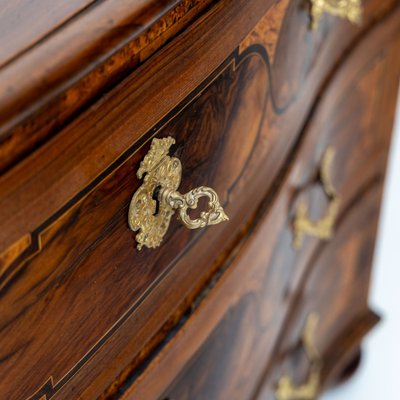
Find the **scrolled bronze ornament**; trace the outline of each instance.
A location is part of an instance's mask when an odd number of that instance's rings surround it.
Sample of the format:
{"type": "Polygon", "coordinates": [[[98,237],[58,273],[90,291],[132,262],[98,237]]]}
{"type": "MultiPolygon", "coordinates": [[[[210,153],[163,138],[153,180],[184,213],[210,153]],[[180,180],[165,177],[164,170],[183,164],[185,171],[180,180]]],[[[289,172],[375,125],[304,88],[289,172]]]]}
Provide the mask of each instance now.
{"type": "Polygon", "coordinates": [[[302,335],[302,345],[310,364],[310,373],[307,381],[303,384],[298,386],[293,383],[293,379],[289,375],[284,375],[279,379],[275,393],[276,400],[314,400],[316,399],[321,386],[321,380],[322,360],[315,344],[315,334],[318,326],[319,316],[317,313],[309,313],[302,335]]]}
{"type": "Polygon", "coordinates": [[[309,217],[309,206],[305,201],[301,201],[295,212],[292,229],[294,237],[293,242],[293,246],[296,250],[301,248],[303,240],[306,235],[318,238],[324,240],[328,240],[333,237],[336,220],[338,216],[341,199],[333,185],[331,176],[332,166],[335,155],[335,151],[333,147],[328,147],[324,154],[321,164],[319,174],[323,190],[327,197],[329,202],[326,214],[321,219],[314,221],[309,217]]]}
{"type": "Polygon", "coordinates": [[[137,247],[140,251],[144,245],[149,248],[155,248],[160,245],[168,229],[172,215],[177,211],[179,219],[183,225],[189,229],[197,229],[227,221],[228,218],[220,204],[218,196],[212,188],[201,186],[191,190],[184,195],[177,191],[180,184],[182,172],[182,166],[179,159],[168,155],[171,145],[175,143],[174,138],[169,137],[160,139],[154,138],[151,144],[150,150],[144,158],[137,172],[137,177],[144,182],[134,194],[130,204],[128,222],[131,229],[139,232],[136,236],[137,247]],[[189,209],[196,209],[201,197],[208,197],[208,210],[201,212],[199,217],[192,220],[188,214],[189,209]]]}
{"type": "Polygon", "coordinates": [[[310,0],[311,14],[311,27],[314,31],[318,28],[321,17],[325,13],[345,19],[356,25],[360,25],[362,21],[362,16],[363,12],[361,0],[310,0]]]}

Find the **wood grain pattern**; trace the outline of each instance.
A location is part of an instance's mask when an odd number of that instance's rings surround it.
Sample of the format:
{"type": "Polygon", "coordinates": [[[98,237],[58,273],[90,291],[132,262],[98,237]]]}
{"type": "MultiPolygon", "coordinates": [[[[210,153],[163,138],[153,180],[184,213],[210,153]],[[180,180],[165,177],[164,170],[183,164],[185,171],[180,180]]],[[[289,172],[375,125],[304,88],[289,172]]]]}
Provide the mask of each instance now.
{"type": "MultiPolygon", "coordinates": [[[[150,132],[144,145],[136,145],[121,157],[121,161],[81,194],[76,199],[32,234],[31,254],[26,252],[25,257],[14,266],[15,270],[11,277],[3,276],[1,298],[4,309],[1,314],[2,368],[17,377],[7,385],[3,380],[2,391],[11,399],[31,393],[51,376],[56,387],[60,387],[76,373],[75,366],[83,360],[90,358],[132,313],[141,296],[199,240],[220,242],[227,239],[222,233],[228,229],[237,233],[240,226],[194,232],[188,231],[175,222],[169,231],[162,247],[156,251],[147,250],[139,252],[135,249],[134,234],[127,227],[127,208],[130,198],[140,183],[135,177],[136,168],[146,152],[154,132],[150,132]],[[55,335],[62,320],[64,335],[55,335]],[[82,332],[80,326],[93,327],[82,332]]],[[[245,221],[254,211],[254,206],[241,211],[243,199],[238,199],[238,187],[246,187],[251,191],[252,183],[248,181],[255,175],[260,153],[256,148],[265,139],[260,131],[268,90],[268,78],[265,60],[257,53],[249,54],[239,60],[229,59],[221,72],[178,111],[165,119],[157,133],[158,138],[171,134],[178,141],[173,154],[181,160],[183,167],[181,190],[185,192],[200,185],[212,186],[218,193],[225,209],[237,220],[240,215],[245,221]]],[[[209,252],[208,258],[217,258],[218,254],[209,252]]],[[[200,266],[207,268],[200,259],[200,266]]]]}
{"type": "MultiPolygon", "coordinates": [[[[348,373],[354,373],[357,368],[360,361],[360,345],[365,337],[376,325],[380,320],[379,316],[373,312],[365,309],[364,312],[352,319],[350,324],[342,331],[335,329],[336,335],[335,341],[329,344],[329,348],[325,349],[323,355],[323,366],[321,374],[322,381],[319,390],[320,393],[329,386],[341,383],[343,379],[349,378],[348,373]]],[[[268,381],[263,381],[262,389],[257,391],[256,395],[252,398],[256,400],[276,400],[274,394],[279,380],[283,375],[290,376],[293,380],[294,384],[300,386],[306,382],[309,376],[310,370],[310,364],[304,355],[304,351],[298,337],[296,342],[292,343],[290,348],[280,348],[278,342],[273,365],[271,364],[265,375],[268,381]]]]}
{"type": "MultiPolygon", "coordinates": [[[[209,4],[212,0],[167,0],[163,1],[135,0],[110,0],[102,2],[95,2],[93,7],[77,16],[34,46],[28,51],[24,52],[12,62],[0,69],[0,102],[1,106],[0,123],[0,173],[12,166],[48,138],[56,133],[81,111],[123,78],[190,22],[209,4]]],[[[15,24],[15,19],[10,22],[15,24]]]]}
{"type": "MultiPolygon", "coordinates": [[[[221,5],[210,13],[201,21],[157,55],[152,61],[140,68],[87,113],[73,123],[16,168],[0,178],[0,212],[8,229],[0,238],[0,253],[18,240],[23,235],[34,230],[88,185],[126,151],[130,147],[139,140],[186,98],[231,55],[241,37],[257,20],[256,16],[240,23],[241,4],[236,3],[228,6],[221,5]],[[225,36],[215,34],[219,29],[217,21],[225,25],[225,36]],[[208,49],[205,53],[204,46],[208,49]]],[[[248,6],[257,14],[266,8],[262,1],[253,0],[248,6]]]]}
{"type": "MultiPolygon", "coordinates": [[[[352,354],[352,349],[344,346],[357,330],[359,325],[369,314],[367,301],[371,266],[380,204],[382,181],[382,177],[380,181],[372,180],[361,192],[358,198],[341,217],[335,237],[328,246],[324,245],[317,249],[310,260],[301,288],[292,300],[292,306],[273,355],[270,359],[269,365],[265,373],[266,380],[256,398],[266,400],[275,400],[274,394],[280,377],[284,375],[291,376],[295,384],[299,386],[307,381],[310,367],[299,339],[307,317],[312,312],[317,312],[320,318],[316,334],[316,346],[323,360],[323,385],[325,386],[332,368],[344,367],[348,356],[352,354]],[[338,354],[340,347],[344,347],[342,352],[338,354]]],[[[367,326],[369,329],[359,330],[352,346],[358,349],[363,338],[374,325],[367,326]]]]}
{"type": "Polygon", "coordinates": [[[27,0],[16,0],[11,2],[6,0],[1,0],[0,3],[0,69],[6,64],[10,62],[21,53],[29,49],[46,36],[86,8],[96,0],[74,0],[54,5],[54,2],[46,0],[35,1],[27,0]]]}
{"type": "MultiPolygon", "coordinates": [[[[375,29],[344,64],[324,95],[305,131],[304,142],[278,196],[266,210],[259,227],[249,235],[239,253],[217,283],[179,331],[151,361],[148,367],[124,394],[123,399],[199,399],[254,398],[254,387],[264,378],[260,372],[263,364],[270,360],[270,367],[265,376],[269,381],[258,394],[258,399],[272,399],[277,379],[282,370],[271,371],[279,364],[279,359],[272,357],[279,336],[286,345],[285,350],[298,346],[299,333],[303,327],[306,314],[314,309],[321,313],[321,325],[318,337],[318,345],[327,357],[328,372],[336,368],[331,359],[343,366],[343,360],[333,357],[337,339],[354,330],[357,320],[365,326],[356,336],[352,346],[358,346],[361,338],[377,320],[369,316],[366,303],[372,255],[391,128],[391,124],[376,117],[384,112],[392,122],[397,89],[392,86],[393,79],[398,80],[399,62],[398,51],[400,38],[398,28],[400,15],[398,11],[387,23],[375,29]],[[342,197],[342,205],[334,239],[326,244],[309,237],[299,254],[291,248],[292,237],[290,222],[291,212],[298,196],[308,196],[315,219],[324,213],[326,203],[319,184],[312,184],[321,155],[328,145],[335,146],[338,154],[334,164],[334,183],[342,197]]],[[[290,360],[297,368],[294,378],[300,383],[307,377],[308,366],[296,358],[290,360]]]]}
{"type": "MultiPolygon", "coordinates": [[[[239,5],[230,11],[228,7],[211,13],[198,25],[189,30],[144,68],[139,70],[97,105],[59,134],[57,138],[42,148],[19,167],[0,178],[0,216],[6,229],[0,230],[0,253],[28,233],[33,231],[70,200],[101,173],[131,145],[141,137],[175,105],[181,101],[204,80],[205,75],[210,74],[229,54],[229,48],[244,32],[239,30],[240,10],[239,5]],[[218,26],[217,21],[225,25],[226,36],[217,36],[218,26]],[[187,49],[185,59],[191,59],[190,64],[179,62],[183,47],[187,49]],[[201,51],[204,45],[208,50],[207,54],[201,51]]],[[[321,49],[317,47],[312,55],[314,68],[305,76],[301,76],[303,84],[287,104],[285,118],[279,118],[269,104],[267,110],[268,115],[262,128],[270,130],[271,143],[275,143],[278,138],[286,136],[275,148],[269,167],[275,168],[276,163],[282,162],[309,110],[313,100],[326,76],[338,60],[353,42],[355,31],[347,25],[340,25],[340,29],[332,29],[328,43],[321,49]],[[347,40],[337,40],[345,35],[347,40]]],[[[292,36],[285,34],[286,41],[280,40],[283,54],[296,33],[292,31],[292,36]]],[[[307,37],[301,46],[314,47],[307,37]]],[[[293,18],[304,18],[300,7],[298,12],[293,18]]],[[[255,7],[255,13],[261,11],[255,7]]],[[[247,25],[242,28],[247,29],[251,25],[247,25]]],[[[275,86],[279,91],[282,86],[275,86]]]]}
{"type": "MultiPolygon", "coordinates": [[[[112,15],[121,15],[113,30],[95,32],[112,36],[97,49],[96,34],[86,38],[97,50],[65,70],[57,62],[41,92],[35,86],[43,69],[39,68],[31,80],[21,81],[20,92],[9,95],[0,110],[14,109],[2,126],[6,132],[13,123],[21,132],[0,145],[0,152],[13,157],[27,150],[18,141],[28,132],[44,139],[54,126],[58,134],[0,177],[0,392],[10,399],[84,399],[121,397],[142,399],[161,396],[215,328],[229,337],[231,324],[239,334],[216,346],[221,352],[228,343],[245,343],[238,367],[253,350],[253,343],[259,340],[259,349],[246,384],[229,386],[215,381],[208,389],[200,383],[194,391],[222,396],[249,396],[260,378],[291,307],[292,295],[298,290],[318,243],[309,238],[300,254],[291,250],[290,217],[299,198],[310,200],[313,218],[323,214],[326,204],[314,177],[324,149],[332,142],[341,150],[333,180],[344,195],[344,207],[362,198],[361,188],[375,177],[379,194],[393,116],[395,92],[393,82],[398,79],[398,12],[387,18],[393,1],[368,0],[364,25],[358,28],[337,19],[326,19],[319,32],[311,33],[307,27],[307,13],[300,0],[288,3],[256,0],[221,0],[208,7],[208,1],[163,2],[151,8],[147,0],[126,15],[127,0],[107,1],[89,13],[94,22],[79,28],[94,30],[112,4],[120,4],[112,15]],[[203,184],[217,189],[231,219],[230,223],[191,233],[174,222],[161,249],[138,253],[126,220],[129,200],[140,183],[134,175],[154,135],[176,137],[177,145],[173,150],[183,163],[182,192],[203,184]],[[139,57],[132,62],[140,62],[190,22],[189,26],[60,132],[58,122],[67,121],[57,108],[67,104],[66,113],[77,109],[114,80],[120,71],[131,72],[130,55],[122,49],[137,49],[139,57]],[[102,72],[88,76],[87,86],[61,85],[68,73],[84,76],[86,63],[102,72]],[[255,28],[256,34],[249,34],[262,16],[274,22],[274,29],[255,28]],[[158,22],[139,39],[134,35],[153,22],[153,16],[158,22]],[[143,21],[139,26],[118,24],[129,19],[143,21]],[[242,330],[242,320],[257,327],[252,331],[242,330]],[[17,97],[25,91],[26,110],[17,97]],[[386,117],[377,123],[374,116],[384,112],[386,117]],[[14,140],[16,154],[7,147],[14,140]],[[267,311],[257,323],[259,310],[267,311]],[[323,100],[310,122],[321,96],[323,100]],[[54,99],[55,113],[48,106],[54,99]],[[55,94],[60,89],[62,101],[55,94]]],[[[231,353],[219,359],[226,378],[233,375],[241,381],[240,370],[225,366],[237,356],[231,353]]],[[[25,67],[25,61],[10,72],[14,80],[25,67]]],[[[58,36],[62,42],[70,37],[65,30],[58,36]]],[[[199,364],[211,365],[207,354],[199,364]]],[[[379,195],[370,203],[376,208],[379,195]]],[[[201,353],[210,354],[206,344],[201,353]]],[[[204,382],[215,379],[206,374],[204,382]]],[[[188,375],[198,375],[196,367],[188,375]]]]}
{"type": "MultiPolygon", "coordinates": [[[[185,29],[197,19],[202,21],[202,14],[216,2],[211,0],[175,0],[155,1],[109,0],[104,2],[96,2],[87,12],[83,12],[25,53],[5,68],[0,69],[0,102],[1,106],[0,123],[0,172],[7,170],[39,146],[92,104],[115,84],[120,81],[170,39],[185,29]]],[[[290,2],[291,11],[297,22],[292,21],[284,26],[294,43],[290,53],[297,62],[303,58],[302,45],[305,39],[308,43],[307,48],[312,52],[314,46],[322,46],[322,40],[336,44],[338,40],[346,44],[377,18],[388,12],[396,2],[395,0],[365,0],[364,28],[355,28],[348,24],[339,22],[344,32],[336,39],[337,30],[333,35],[329,33],[338,22],[333,19],[325,21],[316,36],[309,31],[308,9],[302,0],[290,2]]],[[[242,19],[236,22],[237,29],[234,47],[228,46],[222,61],[254,26],[258,19],[272,7],[268,22],[276,20],[278,30],[281,13],[286,9],[283,1],[269,0],[259,4],[259,9],[253,13],[251,3],[243,5],[252,19],[242,19]],[[238,29],[247,26],[245,31],[238,29]]],[[[214,4],[212,14],[223,8],[235,8],[242,5],[225,0],[214,4]]],[[[268,28],[267,35],[261,35],[270,43],[274,43],[277,33],[268,28]]],[[[220,26],[219,32],[225,32],[227,26],[223,19],[215,18],[214,26],[220,26]]]]}

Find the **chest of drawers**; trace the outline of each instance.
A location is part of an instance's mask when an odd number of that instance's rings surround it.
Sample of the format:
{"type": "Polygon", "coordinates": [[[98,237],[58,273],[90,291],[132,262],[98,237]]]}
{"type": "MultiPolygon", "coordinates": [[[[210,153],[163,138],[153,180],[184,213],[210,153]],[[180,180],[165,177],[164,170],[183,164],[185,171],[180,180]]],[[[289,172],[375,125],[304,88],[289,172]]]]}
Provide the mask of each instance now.
{"type": "Polygon", "coordinates": [[[400,73],[400,8],[396,0],[303,1],[299,0],[118,0],[65,2],[56,8],[52,2],[41,0],[34,6],[27,0],[0,9],[0,30],[4,36],[0,59],[0,398],[10,400],[90,399],[211,400],[283,400],[314,399],[327,387],[337,382],[358,358],[362,338],[380,319],[367,307],[370,272],[400,73]]]}

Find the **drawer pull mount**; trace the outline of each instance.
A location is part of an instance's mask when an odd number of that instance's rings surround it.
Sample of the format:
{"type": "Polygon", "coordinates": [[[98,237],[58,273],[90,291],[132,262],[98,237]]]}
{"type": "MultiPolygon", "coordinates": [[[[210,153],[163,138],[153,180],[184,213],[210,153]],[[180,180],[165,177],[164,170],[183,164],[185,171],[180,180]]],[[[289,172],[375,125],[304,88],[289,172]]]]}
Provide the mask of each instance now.
{"type": "Polygon", "coordinates": [[[315,332],[318,324],[319,318],[318,314],[312,313],[308,316],[302,337],[302,342],[305,352],[310,363],[310,374],[308,380],[305,384],[298,386],[294,386],[292,379],[288,376],[284,376],[280,378],[275,394],[276,400],[312,400],[316,399],[320,387],[321,379],[321,372],[322,362],[318,351],[315,346],[315,332]]]}
{"type": "Polygon", "coordinates": [[[172,215],[177,211],[179,219],[184,226],[189,229],[201,228],[228,220],[228,218],[220,204],[218,196],[214,190],[205,186],[198,187],[183,195],[177,191],[180,184],[182,172],[182,166],[179,159],[168,155],[169,149],[176,141],[171,137],[159,139],[153,138],[149,151],[141,163],[137,173],[138,179],[143,179],[143,183],[134,194],[130,204],[128,219],[129,226],[134,231],[139,231],[136,237],[137,247],[140,251],[143,246],[154,249],[160,245],[168,229],[172,215]],[[201,196],[208,198],[208,210],[201,212],[198,218],[192,219],[188,214],[189,209],[196,209],[201,196]]]}
{"type": "Polygon", "coordinates": [[[362,20],[362,9],[361,0],[311,0],[311,13],[312,23],[311,27],[315,31],[318,27],[320,19],[325,12],[332,15],[348,20],[354,24],[359,25],[362,20]]]}
{"type": "Polygon", "coordinates": [[[312,221],[309,216],[308,206],[306,202],[302,201],[299,205],[296,211],[293,223],[293,231],[294,235],[293,246],[296,249],[300,249],[305,235],[309,235],[324,240],[329,240],[333,235],[333,231],[339,211],[340,201],[340,197],[332,184],[331,175],[332,164],[335,156],[335,150],[331,147],[329,147],[324,154],[321,165],[319,174],[323,189],[328,199],[329,203],[327,211],[324,217],[317,221],[312,221]]]}

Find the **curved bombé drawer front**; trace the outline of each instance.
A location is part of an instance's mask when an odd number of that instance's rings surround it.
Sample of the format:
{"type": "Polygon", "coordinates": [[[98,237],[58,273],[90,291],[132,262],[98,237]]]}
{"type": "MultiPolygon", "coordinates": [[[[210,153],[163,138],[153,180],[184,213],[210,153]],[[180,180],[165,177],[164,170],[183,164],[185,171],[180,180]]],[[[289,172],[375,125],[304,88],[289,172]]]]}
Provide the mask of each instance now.
{"type": "MultiPolygon", "coordinates": [[[[82,363],[86,364],[103,348],[110,362],[118,353],[118,346],[130,344],[129,353],[137,351],[161,328],[178,302],[213,271],[213,263],[227,251],[239,234],[243,222],[248,221],[268,187],[260,186],[259,170],[269,133],[261,128],[268,91],[268,77],[264,59],[258,52],[252,52],[242,57],[234,55],[203,85],[139,142],[122,155],[119,160],[66,206],[59,211],[32,235],[39,248],[16,266],[17,270],[2,287],[1,327],[2,371],[15,378],[1,381],[2,391],[9,399],[27,398],[40,389],[33,398],[38,400],[45,392],[50,399],[64,383],[73,380],[82,370],[82,363]],[[215,190],[224,209],[230,220],[216,226],[195,230],[187,229],[173,217],[160,246],[151,250],[145,246],[139,251],[135,237],[142,232],[149,236],[156,228],[133,233],[128,227],[128,209],[133,194],[144,182],[135,176],[155,135],[158,139],[172,137],[175,141],[169,152],[182,163],[182,178],[178,190],[183,193],[204,185],[215,190]],[[162,282],[169,273],[174,275],[175,287],[162,282]],[[143,303],[143,296],[151,290],[151,300],[143,303]],[[179,282],[185,289],[174,293],[179,282]],[[122,338],[115,339],[118,330],[122,338]]],[[[172,171],[168,169],[161,171],[161,185],[172,171]]],[[[145,211],[145,220],[152,219],[153,210],[145,211]]],[[[148,163],[156,162],[154,154],[148,163]]],[[[150,196],[155,193],[156,183],[150,196]]],[[[93,378],[92,368],[88,373],[93,378]]]]}
{"type": "Polygon", "coordinates": [[[321,390],[341,373],[355,354],[363,337],[377,323],[377,317],[368,310],[366,303],[368,292],[369,276],[381,190],[381,185],[375,185],[363,199],[344,213],[345,221],[336,232],[335,236],[322,252],[320,248],[314,249],[311,257],[306,257],[309,252],[304,249],[296,262],[290,249],[292,237],[287,230],[276,230],[278,206],[272,208],[267,218],[268,222],[258,229],[251,242],[231,267],[232,271],[215,287],[215,291],[187,324],[174,344],[170,344],[156,362],[160,364],[141,382],[123,399],[150,399],[157,398],[161,400],[223,399],[296,400],[300,398],[315,399],[321,390]],[[293,283],[290,276],[295,274],[300,267],[309,272],[305,286],[293,295],[288,295],[288,289],[293,283]],[[174,366],[173,381],[160,397],[153,388],[167,373],[158,369],[166,369],[168,365],[174,366]],[[269,240],[269,246],[265,246],[265,238],[275,233],[277,241],[269,240]],[[183,359],[187,362],[182,370],[178,372],[177,363],[183,359]],[[188,350],[193,352],[190,358],[185,354],[188,350]],[[311,342],[303,343],[303,337],[311,342]]]}
{"type": "Polygon", "coordinates": [[[382,185],[380,181],[374,181],[363,188],[362,195],[347,205],[340,215],[334,236],[328,243],[322,243],[315,248],[309,261],[305,268],[306,273],[298,291],[294,295],[272,355],[264,372],[262,387],[258,390],[256,398],[261,400],[293,400],[299,398],[301,392],[304,398],[314,399],[324,388],[337,382],[357,355],[363,338],[375,325],[379,319],[374,313],[370,311],[367,305],[370,274],[376,231],[379,214],[382,185]]]}
{"type": "Polygon", "coordinates": [[[224,274],[206,290],[207,296],[194,311],[178,332],[152,360],[147,368],[125,393],[123,399],[245,399],[251,398],[296,400],[296,388],[304,384],[308,394],[309,375],[313,376],[310,400],[344,368],[365,334],[377,321],[376,315],[368,311],[367,298],[370,271],[388,150],[398,89],[392,83],[399,80],[399,11],[372,31],[346,60],[328,86],[302,136],[301,145],[273,203],[267,202],[258,224],[250,229],[235,258],[224,266],[224,274]],[[299,342],[308,315],[319,314],[319,324],[311,323],[311,357],[314,347],[318,350],[317,370],[311,375],[309,363],[299,342]],[[289,392],[276,396],[279,379],[283,376],[289,377],[289,392]],[[300,215],[307,224],[296,224],[300,215]],[[337,347],[344,351],[338,356],[337,347]]]}
{"type": "MultiPolygon", "coordinates": [[[[179,56],[179,41],[206,32],[215,15],[211,12],[197,25],[189,29],[145,65],[152,67],[151,93],[165,85],[162,94],[167,98],[180,100],[179,104],[159,121],[149,116],[149,130],[138,138],[134,120],[143,109],[133,100],[144,93],[133,84],[143,70],[139,70],[69,127],[1,179],[0,186],[1,193],[2,247],[0,366],[1,393],[9,399],[71,398],[72,393],[87,399],[99,396],[119,375],[121,380],[137,365],[187,309],[189,303],[245,233],[244,226],[251,221],[261,201],[281,178],[278,174],[290,151],[295,148],[298,134],[321,82],[351,41],[364,27],[354,27],[344,21],[325,17],[317,31],[310,31],[308,11],[295,2],[282,1],[273,5],[257,27],[224,62],[204,80],[208,53],[201,57],[193,49],[193,75],[202,76],[203,82],[194,88],[173,78],[169,87],[161,61],[169,62],[169,68],[179,70],[183,64],[179,56]],[[180,189],[183,193],[204,184],[215,189],[230,221],[204,230],[191,231],[181,226],[174,218],[161,246],[156,249],[136,250],[135,233],[130,231],[127,221],[129,202],[142,182],[135,175],[155,136],[176,139],[170,154],[180,159],[183,168],[180,189]],[[319,45],[326,40],[323,53],[331,51],[331,57],[317,57],[319,45]],[[298,63],[283,63],[288,54],[300,54],[298,63]],[[115,160],[114,150],[129,142],[115,160]],[[290,29],[290,21],[299,28],[297,33],[290,29]],[[307,56],[301,53],[300,48],[308,48],[307,56]],[[347,40],[334,40],[345,35],[347,40]]],[[[385,6],[371,0],[365,14],[365,27],[377,11],[385,6]]],[[[209,54],[216,51],[220,35],[209,41],[209,54]]],[[[292,263],[296,255],[288,253],[292,263]]]]}

